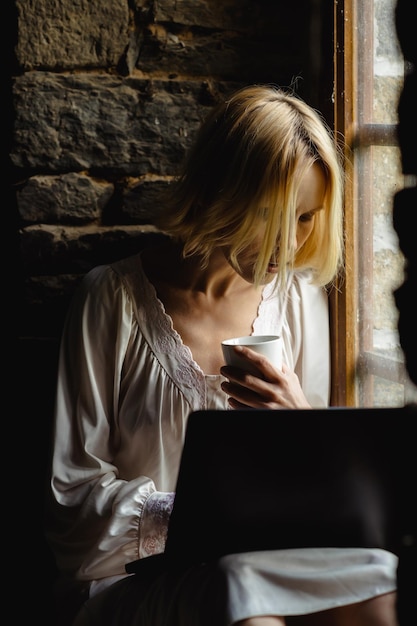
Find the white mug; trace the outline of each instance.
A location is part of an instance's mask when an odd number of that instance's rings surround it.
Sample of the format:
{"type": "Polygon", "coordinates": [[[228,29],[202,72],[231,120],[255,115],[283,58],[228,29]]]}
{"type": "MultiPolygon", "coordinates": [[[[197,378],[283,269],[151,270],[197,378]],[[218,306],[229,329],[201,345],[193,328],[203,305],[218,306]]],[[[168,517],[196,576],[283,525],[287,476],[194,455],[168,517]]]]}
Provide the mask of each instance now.
{"type": "Polygon", "coordinates": [[[260,372],[245,359],[235,352],[233,347],[237,345],[243,345],[267,357],[270,362],[278,369],[282,370],[282,337],[275,335],[251,335],[232,338],[227,339],[222,341],[222,349],[224,358],[227,365],[239,367],[258,376],[260,372]]]}

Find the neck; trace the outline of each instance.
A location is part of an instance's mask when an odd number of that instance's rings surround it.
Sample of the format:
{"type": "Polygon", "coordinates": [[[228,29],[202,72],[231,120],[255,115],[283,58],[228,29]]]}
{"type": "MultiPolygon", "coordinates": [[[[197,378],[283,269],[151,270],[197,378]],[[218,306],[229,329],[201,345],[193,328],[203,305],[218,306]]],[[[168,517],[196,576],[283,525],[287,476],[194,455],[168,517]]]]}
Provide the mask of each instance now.
{"type": "Polygon", "coordinates": [[[145,272],[151,281],[157,283],[162,282],[171,284],[183,290],[203,293],[214,298],[220,298],[244,290],[260,291],[246,281],[233,269],[220,248],[215,250],[209,258],[207,265],[203,265],[202,257],[195,255],[183,259],[182,254],[182,247],[169,242],[157,248],[146,249],[142,255],[145,272]]]}

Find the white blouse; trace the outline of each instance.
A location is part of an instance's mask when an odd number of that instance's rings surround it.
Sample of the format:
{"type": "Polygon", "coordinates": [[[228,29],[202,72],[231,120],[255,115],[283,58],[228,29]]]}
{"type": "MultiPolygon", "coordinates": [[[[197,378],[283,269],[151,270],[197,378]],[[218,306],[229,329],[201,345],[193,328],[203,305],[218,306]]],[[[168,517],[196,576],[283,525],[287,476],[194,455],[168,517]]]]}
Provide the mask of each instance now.
{"type": "MultiPolygon", "coordinates": [[[[185,346],[142,269],[140,254],[122,261],[93,269],[85,277],[73,298],[62,337],[56,399],[51,486],[48,508],[47,535],[54,551],[59,569],[71,578],[88,583],[91,595],[126,575],[125,564],[138,558],[163,551],[188,414],[195,410],[209,408],[228,409],[226,394],[220,389],[221,375],[206,376],[185,346]]],[[[328,305],[326,291],[310,284],[306,274],[297,273],[289,277],[286,292],[280,294],[271,283],[265,287],[252,330],[253,334],[283,334],[283,361],[298,374],[304,392],[312,407],[328,406],[330,367],[328,305]]]]}

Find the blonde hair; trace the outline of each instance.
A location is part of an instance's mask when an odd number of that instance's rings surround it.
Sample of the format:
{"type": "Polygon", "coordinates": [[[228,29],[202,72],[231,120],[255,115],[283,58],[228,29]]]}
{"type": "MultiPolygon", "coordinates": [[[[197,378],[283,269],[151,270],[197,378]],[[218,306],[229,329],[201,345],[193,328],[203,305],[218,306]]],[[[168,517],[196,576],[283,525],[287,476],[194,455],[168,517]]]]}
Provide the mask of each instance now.
{"type": "Polygon", "coordinates": [[[265,229],[254,271],[254,283],[261,284],[271,258],[278,252],[279,280],[285,280],[288,269],[313,270],[313,281],[324,286],[332,281],[340,268],[343,254],[342,203],[343,173],[340,154],[331,131],[320,114],[292,93],[271,85],[256,85],[240,89],[225,101],[213,109],[199,130],[196,140],[187,158],[183,172],[169,187],[169,195],[164,201],[163,211],[156,223],[157,227],[183,243],[183,256],[199,254],[205,263],[213,250],[219,246],[230,246],[230,263],[238,269],[238,254],[252,245],[259,229],[260,218],[264,220],[265,229]],[[316,213],[312,233],[293,258],[288,246],[295,233],[297,193],[303,176],[313,163],[320,163],[326,179],[324,209],[316,213]]]}

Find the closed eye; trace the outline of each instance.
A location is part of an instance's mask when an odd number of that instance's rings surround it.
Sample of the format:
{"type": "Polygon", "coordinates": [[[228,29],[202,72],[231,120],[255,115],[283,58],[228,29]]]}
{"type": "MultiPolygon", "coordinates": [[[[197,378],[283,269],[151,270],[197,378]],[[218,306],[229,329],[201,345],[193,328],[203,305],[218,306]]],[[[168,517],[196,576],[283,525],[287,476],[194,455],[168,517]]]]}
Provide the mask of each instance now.
{"type": "Polygon", "coordinates": [[[304,222],[308,222],[312,220],[314,218],[316,211],[308,213],[306,213],[302,214],[299,218],[299,221],[304,222]]]}
{"type": "Polygon", "coordinates": [[[323,207],[320,207],[304,213],[301,213],[299,217],[299,221],[304,222],[310,222],[315,216],[318,212],[319,211],[323,209],[323,207]]]}

